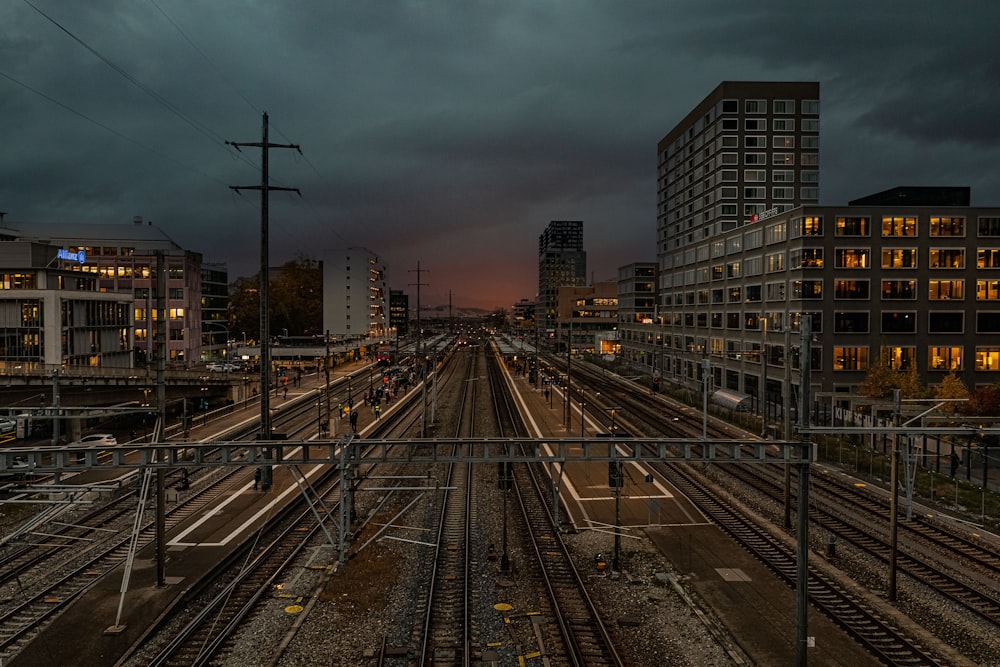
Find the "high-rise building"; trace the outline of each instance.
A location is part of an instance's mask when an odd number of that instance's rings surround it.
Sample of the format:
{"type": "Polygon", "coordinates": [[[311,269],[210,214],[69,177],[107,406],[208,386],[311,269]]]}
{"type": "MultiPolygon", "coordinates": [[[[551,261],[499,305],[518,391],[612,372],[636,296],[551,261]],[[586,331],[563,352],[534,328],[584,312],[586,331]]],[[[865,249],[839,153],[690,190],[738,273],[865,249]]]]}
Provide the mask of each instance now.
{"type": "MultiPolygon", "coordinates": [[[[816,83],[723,83],[659,143],[658,262],[657,302],[652,323],[640,316],[638,303],[620,308],[624,359],[672,386],[726,392],[734,404],[748,405],[772,424],[796,417],[802,368],[810,366],[814,414],[831,414],[830,407],[848,408],[871,369],[879,363],[899,372],[915,372],[922,384],[932,387],[954,373],[968,389],[996,384],[1000,366],[1000,279],[1000,207],[971,207],[968,187],[899,187],[835,206],[818,204],[819,89],[816,83]],[[808,316],[812,336],[806,339],[803,324],[808,316]]],[[[634,278],[628,272],[620,276],[619,294],[627,293],[634,278]]]]}
{"type": "Polygon", "coordinates": [[[323,262],[323,330],[336,338],[380,339],[386,336],[388,331],[388,306],[389,294],[386,281],[386,267],[382,259],[372,251],[362,247],[350,247],[327,252],[323,262]]]}
{"type": "Polygon", "coordinates": [[[404,337],[408,335],[409,313],[409,301],[408,294],[400,290],[389,290],[389,328],[395,329],[397,337],[404,337]]]}
{"type": "Polygon", "coordinates": [[[546,338],[554,338],[559,317],[559,288],[565,286],[586,286],[586,253],[583,249],[583,221],[551,221],[539,238],[538,263],[538,296],[535,314],[541,337],[546,338]]]}

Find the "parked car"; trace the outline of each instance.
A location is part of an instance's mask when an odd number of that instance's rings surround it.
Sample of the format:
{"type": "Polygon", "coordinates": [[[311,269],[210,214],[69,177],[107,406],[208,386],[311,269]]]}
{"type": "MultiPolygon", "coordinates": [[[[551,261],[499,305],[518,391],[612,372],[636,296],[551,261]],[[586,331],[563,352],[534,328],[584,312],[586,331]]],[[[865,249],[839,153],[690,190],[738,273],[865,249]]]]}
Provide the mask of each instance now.
{"type": "Polygon", "coordinates": [[[80,439],[69,444],[70,446],[87,445],[110,446],[118,445],[116,437],[112,434],[101,433],[99,434],[92,434],[85,436],[80,439]]]}
{"type": "Polygon", "coordinates": [[[14,433],[16,430],[16,421],[12,419],[4,417],[0,417],[0,434],[14,433]]]}
{"type": "Polygon", "coordinates": [[[214,372],[230,372],[239,371],[240,367],[236,364],[228,362],[223,363],[210,363],[206,366],[208,370],[214,372]]]}
{"type": "Polygon", "coordinates": [[[30,477],[31,473],[31,467],[25,460],[15,460],[9,468],[1,473],[0,472],[0,477],[9,479],[24,480],[30,477]]]}

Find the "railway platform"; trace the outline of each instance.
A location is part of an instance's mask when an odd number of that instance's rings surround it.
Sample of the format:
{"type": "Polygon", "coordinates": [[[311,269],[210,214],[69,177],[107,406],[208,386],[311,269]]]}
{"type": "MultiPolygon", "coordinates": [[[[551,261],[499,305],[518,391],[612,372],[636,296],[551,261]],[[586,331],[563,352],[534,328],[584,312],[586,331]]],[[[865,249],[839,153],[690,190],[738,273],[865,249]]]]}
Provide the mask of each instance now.
{"type": "MultiPolygon", "coordinates": [[[[636,498],[647,487],[627,484],[622,500],[621,524],[630,534],[643,531],[675,568],[675,577],[691,594],[690,603],[707,625],[722,626],[756,665],[792,665],[796,659],[796,593],[763,565],[685,502],[680,493],[663,480],[669,491],[658,493],[658,517],[648,511],[649,498],[636,498]]],[[[574,529],[586,529],[588,521],[614,525],[614,512],[597,504],[612,505],[605,463],[568,465],[561,494],[574,529]]],[[[565,437],[584,432],[590,437],[602,427],[581,419],[578,404],[570,404],[571,428],[567,428],[562,390],[556,387],[533,387],[524,376],[514,375],[514,384],[531,413],[540,436],[565,437]]],[[[810,606],[808,620],[809,636],[814,638],[814,647],[808,649],[808,664],[827,667],[877,665],[877,661],[818,610],[810,606]]],[[[813,553],[810,558],[824,558],[813,553]]],[[[622,585],[629,585],[623,576],[622,585]]]]}
{"type": "MultiPolygon", "coordinates": [[[[167,531],[164,586],[158,586],[155,542],[151,542],[137,552],[121,611],[121,622],[116,626],[125,566],[120,565],[103,572],[94,572],[95,584],[82,593],[61,615],[57,621],[48,625],[25,649],[4,664],[19,667],[51,667],[58,665],[81,667],[107,667],[115,664],[128,648],[143,639],[149,627],[176,606],[182,604],[193,583],[221,560],[232,553],[243,540],[251,537],[262,516],[272,513],[279,506],[292,501],[298,492],[289,472],[282,467],[275,467],[273,488],[266,492],[255,488],[253,471],[248,469],[239,492],[220,500],[215,511],[183,522],[167,531]]],[[[207,425],[193,425],[189,437],[196,440],[255,417],[255,407],[239,410],[207,425]]],[[[276,407],[316,391],[316,376],[306,376],[298,386],[289,385],[288,398],[271,399],[276,407]]],[[[74,483],[85,482],[79,477],[74,483]]]]}

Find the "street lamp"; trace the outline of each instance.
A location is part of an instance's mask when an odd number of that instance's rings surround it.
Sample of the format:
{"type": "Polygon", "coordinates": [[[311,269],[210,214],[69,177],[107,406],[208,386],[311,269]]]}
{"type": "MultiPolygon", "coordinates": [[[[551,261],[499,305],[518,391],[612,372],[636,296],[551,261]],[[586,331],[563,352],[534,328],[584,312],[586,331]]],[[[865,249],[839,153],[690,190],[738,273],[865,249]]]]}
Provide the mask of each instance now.
{"type": "MultiPolygon", "coordinates": [[[[210,326],[219,327],[224,330],[226,337],[226,342],[223,357],[225,361],[228,361],[228,350],[230,335],[228,327],[220,322],[212,321],[208,321],[204,323],[210,326]]],[[[210,344],[210,347],[214,350],[215,346],[210,344]]]]}

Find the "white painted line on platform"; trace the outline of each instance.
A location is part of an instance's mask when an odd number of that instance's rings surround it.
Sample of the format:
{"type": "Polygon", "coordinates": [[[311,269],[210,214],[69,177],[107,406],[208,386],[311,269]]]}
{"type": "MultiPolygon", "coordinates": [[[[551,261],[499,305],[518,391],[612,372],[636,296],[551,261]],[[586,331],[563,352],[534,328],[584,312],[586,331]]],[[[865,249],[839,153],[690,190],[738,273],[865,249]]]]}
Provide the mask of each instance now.
{"type": "MultiPolygon", "coordinates": [[[[185,547],[197,546],[206,547],[214,547],[225,546],[259,522],[261,518],[271,513],[276,505],[291,494],[300,492],[298,486],[293,484],[274,497],[257,512],[218,542],[186,542],[182,540],[209,520],[219,514],[223,508],[242,496],[243,492],[252,491],[253,482],[249,482],[237,493],[233,494],[221,503],[215,506],[200,519],[167,543],[168,546],[185,547]]],[[[304,476],[308,479],[316,475],[324,464],[314,465],[304,476]]]]}

